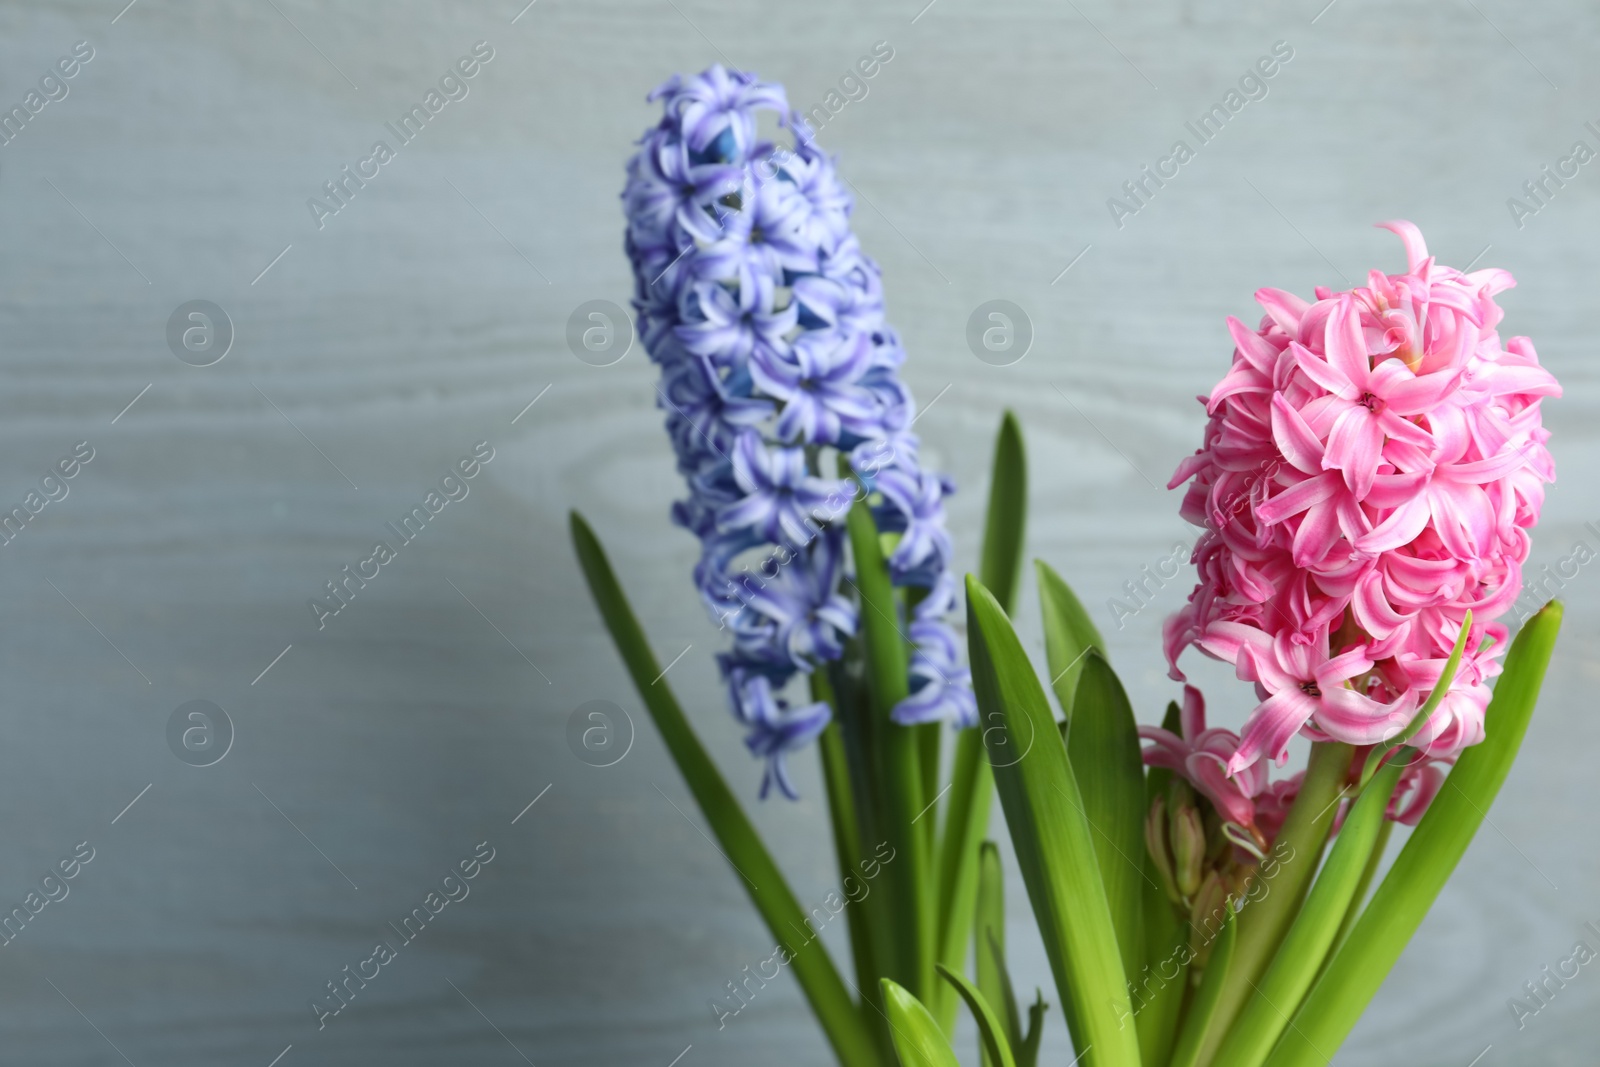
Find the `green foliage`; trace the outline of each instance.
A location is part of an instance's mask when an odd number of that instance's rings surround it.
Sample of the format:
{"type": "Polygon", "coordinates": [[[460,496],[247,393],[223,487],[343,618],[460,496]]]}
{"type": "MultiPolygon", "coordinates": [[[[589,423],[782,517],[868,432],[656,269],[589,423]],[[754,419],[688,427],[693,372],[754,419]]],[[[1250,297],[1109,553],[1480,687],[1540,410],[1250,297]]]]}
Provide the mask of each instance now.
{"type": "Polygon", "coordinates": [[[891,979],[883,978],[880,983],[894,1049],[902,1067],[960,1067],[959,1062],[950,1047],[941,1027],[918,999],[891,979]]]}
{"type": "Polygon", "coordinates": [[[1486,740],[1464,752],[1342,946],[1294,1016],[1293,1021],[1266,1062],[1268,1067],[1320,1067],[1345,1039],[1391,969],[1479,829],[1514,760],[1529,723],[1562,620],[1563,605],[1552,600],[1525,625],[1513,643],[1486,714],[1486,740]]]}
{"type": "Polygon", "coordinates": [[[1018,860],[1058,986],[1076,1048],[1083,1050],[1084,1067],[1135,1067],[1140,1061],[1134,1028],[1125,1024],[1131,1016],[1121,959],[1092,836],[1077,783],[1064,746],[1058,743],[1054,719],[1039,681],[1004,611],[979,581],[967,577],[969,655],[984,736],[1018,860]]]}
{"type": "MultiPolygon", "coordinates": [[[[571,532],[578,558],[594,600],[643,701],[719,845],[741,877],[755,906],[780,944],[791,944],[795,930],[804,929],[805,915],[788,884],[685,717],[670,688],[597,538],[582,517],[575,512],[570,516],[571,532]]],[[[871,1034],[820,940],[812,940],[797,948],[789,964],[841,1063],[849,1067],[870,1067],[878,1061],[871,1034]]]]}
{"type": "Polygon", "coordinates": [[[1047,659],[1053,688],[1066,720],[1071,721],[1079,676],[1083,668],[1083,660],[1092,649],[1106,656],[1104,641],[1082,604],[1064,580],[1043,561],[1035,560],[1045,632],[1047,659]]]}
{"type": "Polygon", "coordinates": [[[1145,778],[1135,716],[1122,685],[1103,656],[1091,647],[1083,660],[1066,737],[1067,752],[1083,801],[1085,819],[1093,831],[1096,854],[1126,974],[1138,974],[1144,959],[1142,886],[1145,878],[1144,857],[1145,778]]]}

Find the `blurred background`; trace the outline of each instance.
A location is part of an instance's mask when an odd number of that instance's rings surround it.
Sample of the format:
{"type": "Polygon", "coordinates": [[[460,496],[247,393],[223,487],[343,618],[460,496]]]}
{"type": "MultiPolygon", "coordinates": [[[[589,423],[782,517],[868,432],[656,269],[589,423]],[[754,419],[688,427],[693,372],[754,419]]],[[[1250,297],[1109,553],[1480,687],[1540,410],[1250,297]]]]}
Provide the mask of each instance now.
{"type": "MultiPolygon", "coordinates": [[[[680,489],[654,400],[654,370],[636,343],[615,360],[578,359],[566,330],[580,304],[629,299],[618,194],[633,139],[659,115],[644,95],[670,74],[724,62],[784,83],[793,106],[829,109],[818,136],[857,190],[856,232],[884,270],[890,316],[904,337],[926,458],[958,480],[951,518],[962,561],[975,561],[992,435],[1005,407],[1022,416],[1031,453],[1030,553],[1056,565],[1090,605],[1145,722],[1177,694],[1160,660],[1159,622],[1188,592],[1181,574],[1129,618],[1108,603],[1192,539],[1164,482],[1201,438],[1203,394],[1228,366],[1227,314],[1256,321],[1255,288],[1344,288],[1405,259],[1379,219],[1413,219],[1443,262],[1513,270],[1503,334],[1529,334],[1567,393],[1545,407],[1560,475],[1535,538],[1534,569],[1600,546],[1593,304],[1600,263],[1600,166],[1573,155],[1600,150],[1599,12],[1591,4],[1343,0],[1261,4],[926,0],[788,5],[679,0],[343,4],[285,0],[0,4],[0,108],[13,110],[0,147],[0,513],[23,509],[0,536],[6,743],[0,746],[0,905],[29,912],[0,951],[0,1041],[8,1064],[827,1064],[828,1053],[792,980],[778,981],[720,1031],[707,1002],[772,948],[640,706],[580,581],[565,530],[568,508],[581,508],[600,534],[689,713],[809,906],[836,886],[814,752],[792,762],[802,801],[755,801],[761,766],[744,752],[714,674],[720,638],[691,591],[695,543],[666,516],[680,489]],[[321,1021],[310,1007],[458,865],[493,857],[344,1010],[321,1021]],[[617,763],[594,767],[567,740],[573,710],[593,699],[616,703],[633,738],[617,763]],[[968,321],[990,300],[1014,303],[1032,339],[1002,360],[968,346],[968,321]],[[389,532],[475,449],[491,456],[409,543],[389,532]],[[477,71],[408,144],[388,130],[466,57],[477,71]],[[334,616],[307,608],[382,540],[398,551],[334,616]],[[1195,155],[1136,201],[1124,192],[1182,139],[1195,155]],[[1204,143],[1187,128],[1233,90],[1247,98],[1204,143]],[[60,860],[89,852],[61,899],[45,900],[41,880],[60,860]],[[323,186],[361,168],[381,139],[394,156],[333,200],[323,186]],[[848,96],[840,78],[885,45],[893,57],[848,96]],[[1273,77],[1239,86],[1264,56],[1277,58],[1273,77]]],[[[1600,977],[1586,968],[1519,1026],[1507,1003],[1584,941],[1600,949],[1600,872],[1594,847],[1600,575],[1568,562],[1566,628],[1521,758],[1470,853],[1337,1062],[1342,1065],[1592,1064],[1600,977]]],[[[1057,1000],[1018,884],[1010,905],[1017,984],[1057,1000]]],[[[1253,699],[1227,670],[1196,670],[1220,721],[1236,726],[1253,699]]],[[[1058,1006],[1051,1008],[1044,1063],[1071,1059],[1058,1006]]],[[[1040,647],[1031,578],[1018,613],[1025,637],[1040,647]]]]}

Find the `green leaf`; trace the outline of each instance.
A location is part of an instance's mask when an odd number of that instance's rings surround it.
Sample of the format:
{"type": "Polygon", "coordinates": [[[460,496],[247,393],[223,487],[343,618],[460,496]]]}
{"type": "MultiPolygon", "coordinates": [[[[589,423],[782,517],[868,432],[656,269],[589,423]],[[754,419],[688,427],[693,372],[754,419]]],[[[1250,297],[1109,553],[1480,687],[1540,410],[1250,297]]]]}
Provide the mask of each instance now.
{"type": "Polygon", "coordinates": [[[1259,1067],[1273,1047],[1318,974],[1359,885],[1386,817],[1386,811],[1405,761],[1395,758],[1377,770],[1348,815],[1311,890],[1271,963],[1216,1053],[1216,1062],[1231,1067],[1259,1067]]]}
{"type": "Polygon", "coordinates": [[[982,993],[957,972],[940,964],[937,971],[952,984],[967,1004],[978,1026],[982,1047],[984,1062],[995,1067],[1016,1067],[1005,1025],[995,1013],[982,993]]]}
{"type": "Polygon", "coordinates": [[[1042,560],[1035,560],[1046,642],[1047,658],[1053,688],[1066,720],[1071,721],[1079,676],[1083,668],[1083,660],[1092,649],[1106,656],[1104,641],[1081,603],[1064,580],[1042,560]]]}
{"type": "Polygon", "coordinates": [[[961,1067],[937,1022],[917,998],[891,979],[885,978],[880,981],[894,1047],[902,1067],[961,1067]]]}
{"type": "Polygon", "coordinates": [[[1234,959],[1238,929],[1238,914],[1230,907],[1183,1023],[1169,1067],[1195,1067],[1199,1060],[1205,1040],[1215,1021],[1215,1014],[1234,959]]]}
{"type": "Polygon", "coordinates": [[[1377,841],[1374,846],[1341,925],[1334,939],[1332,952],[1324,963],[1324,970],[1346,938],[1361,914],[1367,894],[1384,857],[1395,823],[1386,820],[1380,828],[1377,841]]]}
{"type": "Polygon", "coordinates": [[[1013,610],[1016,592],[1019,584],[1025,534],[1027,503],[1027,463],[1020,423],[1010,410],[1004,413],[996,439],[979,572],[980,578],[1008,613],[1013,610]]]}
{"type": "Polygon", "coordinates": [[[1268,1067],[1321,1066],[1340,1046],[1395,963],[1483,822],[1516,756],[1530,720],[1562,621],[1563,605],[1552,600],[1524,626],[1511,647],[1486,714],[1486,740],[1463,753],[1346,940],[1296,1014],[1293,1023],[1267,1061],[1268,1067]]]}
{"type": "Polygon", "coordinates": [[[1126,975],[1138,975],[1144,957],[1142,907],[1145,849],[1143,828],[1146,805],[1144,770],[1134,714],[1121,683],[1101,654],[1091,648],[1083,661],[1066,736],[1068,756],[1082,797],[1086,819],[1093,832],[1096,852],[1126,975]]]}
{"type": "Polygon", "coordinates": [[[1029,1021],[1026,1035],[1014,1051],[1017,1067],[1036,1067],[1042,1037],[1043,1021],[1048,1006],[1042,995],[1042,991],[1036,989],[1036,1001],[1028,1009],[1029,1021]]]}
{"type": "Polygon", "coordinates": [[[934,922],[924,834],[913,823],[924,811],[920,746],[916,731],[890,722],[891,709],[908,694],[907,643],[898,621],[898,608],[877,530],[865,500],[853,507],[846,520],[855,568],[854,582],[860,596],[860,631],[866,654],[867,681],[883,786],[883,830],[897,860],[886,866],[897,955],[892,969],[882,960],[886,973],[916,995],[928,995],[933,984],[934,922]]]}
{"type": "Polygon", "coordinates": [[[1041,684],[1003,610],[983,585],[969,575],[967,581],[969,651],[981,725],[1019,864],[1059,990],[1075,1046],[1083,1051],[1083,1067],[1135,1067],[1140,1061],[1134,1028],[1125,1024],[1131,1013],[1111,913],[1097,866],[1095,848],[1065,746],[1056,742],[1055,723],[1041,684]]]}
{"type": "MultiPolygon", "coordinates": [[[[956,738],[945,821],[938,852],[939,928],[939,961],[958,970],[965,962],[969,934],[973,929],[978,880],[978,850],[989,825],[993,794],[993,775],[985,753],[980,729],[965,729],[956,738]]],[[[934,1014],[950,1034],[958,997],[947,983],[939,983],[930,999],[934,1014]]]]}
{"type": "Polygon", "coordinates": [[[1198,1062],[1208,1065],[1213,1063],[1212,1053],[1237,1017],[1288,930],[1316,870],[1339,806],[1336,802],[1346,785],[1354,751],[1350,745],[1333,742],[1314,742],[1301,788],[1274,842],[1273,853],[1279,864],[1266,883],[1266,892],[1242,911],[1230,978],[1222,989],[1215,1011],[1215,1022],[1208,1034],[1198,1062]]]}
{"type": "Polygon", "coordinates": [[[907,696],[908,688],[908,653],[898,618],[898,608],[875,522],[868,505],[863,501],[854,504],[848,515],[847,526],[855,570],[854,583],[862,602],[859,610],[861,630],[867,649],[867,679],[875,710],[886,720],[892,707],[907,696]]]}
{"type": "Polygon", "coordinates": [[[1162,889],[1145,884],[1143,891],[1147,963],[1140,971],[1131,996],[1140,1048],[1146,1065],[1164,1065],[1171,1055],[1183,1006],[1188,977],[1187,951],[1188,929],[1179,922],[1171,903],[1162,889]]]}
{"type": "MultiPolygon", "coordinates": [[[[974,951],[977,985],[987,1001],[1001,1013],[1008,1042],[1014,1045],[1021,1041],[1020,1020],[1005,958],[1004,884],[998,849],[993,842],[984,841],[980,849],[978,869],[978,886],[974,935],[974,951]]],[[[985,1053],[984,1062],[993,1067],[996,1062],[985,1053]]]]}
{"type": "MultiPolygon", "coordinates": [[[[1146,959],[1132,992],[1139,1041],[1145,1065],[1165,1065],[1171,1056],[1188,980],[1187,948],[1188,931],[1158,880],[1161,876],[1146,848],[1141,849],[1148,878],[1141,882],[1146,959]]],[[[1145,803],[1147,811],[1157,796],[1164,796],[1173,772],[1153,767],[1147,772],[1145,803]]],[[[1176,703],[1169,704],[1162,728],[1181,735],[1180,709],[1176,703]]]]}
{"type": "MultiPolygon", "coordinates": [[[[964,961],[976,893],[978,847],[987,832],[993,795],[992,774],[983,754],[980,732],[968,729],[958,735],[942,834],[937,851],[939,897],[937,921],[938,960],[959,970],[964,961]]],[[[996,439],[979,574],[1007,612],[1011,611],[1019,582],[1026,523],[1027,499],[1026,455],[1020,425],[1013,412],[1005,412],[996,439]]],[[[955,992],[948,984],[940,983],[931,991],[930,1008],[949,1033],[955,1019],[955,992]]],[[[925,791],[933,783],[924,775],[925,791]]]]}
{"type": "MultiPolygon", "coordinates": [[[[571,513],[571,532],[579,561],[594,600],[643,701],[719,845],[741,877],[756,908],[781,946],[791,946],[795,931],[804,929],[806,916],[782,874],[691,727],[665,680],[660,677],[661,669],[597,539],[581,515],[571,513]]],[[[820,939],[813,939],[790,951],[792,968],[839,1060],[850,1067],[873,1067],[878,1061],[872,1036],[820,939]]]]}

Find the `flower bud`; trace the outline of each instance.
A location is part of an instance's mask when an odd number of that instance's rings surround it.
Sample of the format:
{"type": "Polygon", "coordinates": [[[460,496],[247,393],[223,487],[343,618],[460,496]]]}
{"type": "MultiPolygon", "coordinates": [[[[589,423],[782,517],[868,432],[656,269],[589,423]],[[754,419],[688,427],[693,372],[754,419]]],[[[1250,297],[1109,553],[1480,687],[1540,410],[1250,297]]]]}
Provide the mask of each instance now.
{"type": "Polygon", "coordinates": [[[1207,850],[1206,836],[1200,812],[1191,805],[1174,806],[1171,816],[1169,830],[1175,881],[1180,892],[1186,899],[1192,898],[1201,886],[1204,862],[1207,850]]]}
{"type": "Polygon", "coordinates": [[[1168,898],[1173,904],[1182,906],[1182,896],[1176,884],[1168,838],[1165,797],[1157,794],[1146,817],[1144,829],[1146,845],[1153,865],[1168,898]]]}
{"type": "Polygon", "coordinates": [[[1190,919],[1190,948],[1194,958],[1192,974],[1198,979],[1200,970],[1204,966],[1228,916],[1228,887],[1219,873],[1213,870],[1209,872],[1193,900],[1190,919]]]}

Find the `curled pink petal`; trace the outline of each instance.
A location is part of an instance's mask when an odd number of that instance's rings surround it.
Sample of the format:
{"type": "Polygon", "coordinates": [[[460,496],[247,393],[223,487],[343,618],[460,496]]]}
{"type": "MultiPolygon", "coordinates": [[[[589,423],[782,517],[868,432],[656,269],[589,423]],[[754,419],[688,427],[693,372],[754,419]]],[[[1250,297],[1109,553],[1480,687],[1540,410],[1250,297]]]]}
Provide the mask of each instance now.
{"type": "Polygon", "coordinates": [[[1310,306],[1305,300],[1286,291],[1270,288],[1262,288],[1255,293],[1255,299],[1271,319],[1291,338],[1298,338],[1303,316],[1310,306]]]}
{"type": "Polygon", "coordinates": [[[1206,720],[1204,699],[1199,689],[1191,685],[1186,685],[1180,712],[1180,719],[1184,735],[1191,738],[1200,738],[1206,731],[1206,720]]]}
{"type": "Polygon", "coordinates": [[[1253,712],[1242,736],[1240,748],[1228,762],[1228,773],[1235,773],[1264,757],[1281,764],[1285,759],[1288,742],[1312,717],[1318,709],[1318,702],[1299,689],[1286,689],[1274,694],[1257,706],[1253,712]]]}
{"type": "Polygon", "coordinates": [[[1403,220],[1391,220],[1375,224],[1377,227],[1389,230],[1401,238],[1406,252],[1409,272],[1415,272],[1419,266],[1428,259],[1427,247],[1419,228],[1413,223],[1403,220]]]}
{"type": "Polygon", "coordinates": [[[1189,780],[1214,804],[1223,818],[1248,828],[1254,824],[1255,805],[1252,798],[1243,793],[1229,776],[1223,759],[1209,752],[1201,752],[1189,756],[1186,766],[1189,780]]]}

